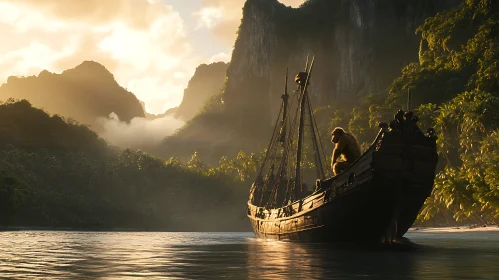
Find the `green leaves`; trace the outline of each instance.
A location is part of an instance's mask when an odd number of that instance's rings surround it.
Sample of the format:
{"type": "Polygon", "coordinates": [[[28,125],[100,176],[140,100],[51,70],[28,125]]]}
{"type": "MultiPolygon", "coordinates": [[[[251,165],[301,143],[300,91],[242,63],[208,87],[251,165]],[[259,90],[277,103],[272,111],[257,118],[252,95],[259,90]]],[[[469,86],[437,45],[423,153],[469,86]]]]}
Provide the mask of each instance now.
{"type": "Polygon", "coordinates": [[[417,31],[422,37],[419,55],[419,63],[410,64],[402,70],[402,76],[395,80],[385,101],[386,105],[394,109],[402,107],[406,100],[406,92],[410,87],[414,103],[418,106],[415,111],[420,118],[420,126],[425,127],[435,127],[438,135],[437,145],[441,160],[435,183],[433,195],[428,198],[419,217],[420,222],[431,219],[436,215],[445,218],[448,223],[463,221],[480,223],[493,222],[499,215],[499,197],[498,187],[499,178],[497,152],[499,118],[499,1],[481,0],[466,0],[457,8],[442,12],[427,20],[417,31]]]}
{"type": "Polygon", "coordinates": [[[492,222],[499,214],[499,193],[498,189],[499,177],[498,167],[499,163],[498,149],[499,145],[499,98],[489,93],[479,91],[463,92],[448,102],[443,104],[437,108],[435,104],[423,104],[417,110],[421,115],[423,121],[428,123],[433,122],[439,137],[437,143],[439,150],[447,166],[437,174],[433,195],[426,202],[420,217],[420,221],[428,219],[439,212],[435,210],[445,208],[453,214],[453,218],[457,221],[465,220],[481,223],[488,221],[492,222]]]}
{"type": "Polygon", "coordinates": [[[442,12],[433,17],[427,19],[417,31],[422,36],[419,55],[420,63],[411,63],[402,70],[402,76],[394,81],[390,89],[390,93],[386,102],[397,108],[405,104],[405,96],[408,88],[412,88],[413,98],[416,105],[427,103],[434,103],[438,104],[448,101],[464,91],[473,91],[477,90],[491,93],[497,96],[499,89],[499,71],[498,67],[499,55],[499,12],[492,10],[498,7],[497,1],[478,0],[466,2],[454,9],[442,12]]]}

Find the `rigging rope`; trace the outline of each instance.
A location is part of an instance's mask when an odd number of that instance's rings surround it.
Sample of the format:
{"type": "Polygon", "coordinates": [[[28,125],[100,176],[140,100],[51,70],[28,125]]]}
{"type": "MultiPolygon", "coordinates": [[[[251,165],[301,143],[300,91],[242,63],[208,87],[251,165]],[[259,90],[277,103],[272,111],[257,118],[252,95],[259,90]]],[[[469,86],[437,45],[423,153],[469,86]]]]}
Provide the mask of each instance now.
{"type": "Polygon", "coordinates": [[[307,132],[303,129],[310,124],[310,130],[315,162],[315,167],[318,173],[317,176],[321,179],[325,178],[324,163],[321,158],[326,159],[325,151],[322,145],[322,141],[307,90],[315,58],[301,80],[300,84],[294,92],[296,98],[291,98],[291,104],[285,108],[286,104],[284,98],[279,112],[268,148],[258,174],[256,186],[261,191],[259,206],[275,206],[280,198],[279,194],[284,186],[286,190],[282,204],[284,204],[295,199],[297,188],[302,188],[304,167],[302,161],[308,157],[305,153],[302,158],[303,149],[307,146],[302,146],[304,139],[300,139],[296,142],[294,136],[297,129],[298,120],[300,120],[299,136],[304,137],[307,132]],[[292,121],[289,114],[282,113],[288,108],[295,113],[292,121]],[[280,162],[276,173],[275,164],[280,158],[280,162]],[[276,133],[279,126],[281,128],[280,133],[276,133]],[[278,124],[282,118],[281,126],[278,124]],[[296,180],[290,180],[293,176],[296,180]],[[272,188],[268,193],[268,188],[272,188]],[[295,101],[298,102],[295,107],[295,101]],[[308,118],[304,116],[308,114],[308,118]],[[277,145],[278,141],[281,145],[277,145]]]}
{"type": "MultiPolygon", "coordinates": [[[[320,153],[321,153],[323,157],[324,163],[321,162],[321,164],[325,164],[327,161],[326,162],[327,157],[326,157],[321,138],[321,136],[318,125],[317,124],[315,116],[313,113],[313,111],[311,111],[312,121],[314,126],[315,126],[318,138],[320,153]]],[[[327,171],[327,175],[330,176],[331,174],[331,170],[328,168],[325,169],[329,171],[327,171]]],[[[311,110],[313,108],[309,98],[309,110],[311,110]]],[[[323,170],[323,175],[325,176],[326,174],[324,174],[324,168],[323,170]]],[[[324,179],[323,177],[322,179],[324,179]]]]}
{"type": "MultiPolygon", "coordinates": [[[[286,167],[289,163],[288,158],[289,152],[291,147],[297,119],[298,114],[299,106],[296,106],[294,117],[292,124],[285,142],[283,149],[283,153],[280,165],[279,164],[278,174],[282,175],[279,176],[277,181],[274,184],[269,200],[266,205],[275,205],[277,202],[277,196],[278,190],[281,184],[282,180],[285,176],[282,176],[286,167]]],[[[289,116],[289,114],[286,118],[286,122],[289,116]]],[[[296,90],[295,93],[296,95],[296,90]]]]}
{"type": "Polygon", "coordinates": [[[283,111],[283,105],[282,105],[276,121],[272,135],[271,140],[267,149],[267,151],[265,155],[264,160],[261,166],[260,170],[258,174],[258,177],[260,177],[262,173],[268,158],[269,152],[274,143],[274,139],[275,133],[277,129],[279,120],[280,120],[280,116],[283,111]]]}

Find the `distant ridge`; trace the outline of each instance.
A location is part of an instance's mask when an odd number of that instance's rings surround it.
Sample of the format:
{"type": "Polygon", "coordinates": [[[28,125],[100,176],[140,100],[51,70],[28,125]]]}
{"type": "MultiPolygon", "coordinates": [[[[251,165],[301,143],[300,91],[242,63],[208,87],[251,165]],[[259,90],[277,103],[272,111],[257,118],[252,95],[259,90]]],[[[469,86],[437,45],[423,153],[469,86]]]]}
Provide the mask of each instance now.
{"type": "Polygon", "coordinates": [[[58,114],[75,120],[81,123],[89,125],[96,131],[100,131],[100,126],[96,121],[98,117],[106,117],[113,112],[123,121],[129,121],[135,117],[145,117],[144,110],[135,95],[120,86],[115,80],[113,74],[102,65],[93,61],[85,61],[72,69],[65,70],[60,74],[52,73],[46,70],[40,72],[39,76],[19,77],[11,76],[0,88],[0,100],[6,100],[10,98],[27,100],[35,107],[42,108],[52,114],[58,114]]]}
{"type": "Polygon", "coordinates": [[[198,114],[207,100],[212,97],[220,93],[226,76],[228,64],[223,62],[215,62],[217,63],[206,64],[202,64],[197,67],[195,73],[189,82],[187,87],[184,91],[183,99],[177,110],[175,110],[175,117],[186,121],[191,119],[198,114]]]}

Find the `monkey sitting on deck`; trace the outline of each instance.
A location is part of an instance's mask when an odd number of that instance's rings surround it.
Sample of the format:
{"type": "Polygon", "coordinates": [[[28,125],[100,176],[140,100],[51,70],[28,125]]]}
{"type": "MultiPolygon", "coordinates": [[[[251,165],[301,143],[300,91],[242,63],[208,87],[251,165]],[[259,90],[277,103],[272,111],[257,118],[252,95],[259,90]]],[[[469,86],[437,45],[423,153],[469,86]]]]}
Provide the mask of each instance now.
{"type": "Polygon", "coordinates": [[[332,137],[331,142],[335,144],[335,147],[332,156],[332,160],[331,167],[333,171],[335,176],[337,175],[346,169],[356,160],[361,156],[361,147],[356,139],[351,133],[347,132],[341,127],[337,127],[331,133],[332,137]],[[342,160],[339,160],[340,156],[342,156],[342,160]]]}

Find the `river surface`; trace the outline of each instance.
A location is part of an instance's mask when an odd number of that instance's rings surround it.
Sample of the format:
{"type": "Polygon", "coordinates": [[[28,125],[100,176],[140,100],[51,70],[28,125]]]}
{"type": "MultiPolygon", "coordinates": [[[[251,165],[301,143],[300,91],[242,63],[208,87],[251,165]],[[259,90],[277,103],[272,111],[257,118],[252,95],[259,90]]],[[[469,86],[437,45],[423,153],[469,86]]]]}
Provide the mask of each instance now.
{"type": "Polygon", "coordinates": [[[178,233],[156,232],[89,232],[67,231],[24,231],[0,232],[0,279],[137,279],[293,279],[499,279],[499,227],[494,230],[466,230],[460,233],[449,230],[411,230],[406,236],[422,247],[415,250],[389,250],[376,248],[319,245],[257,240],[252,233],[178,233]]]}

